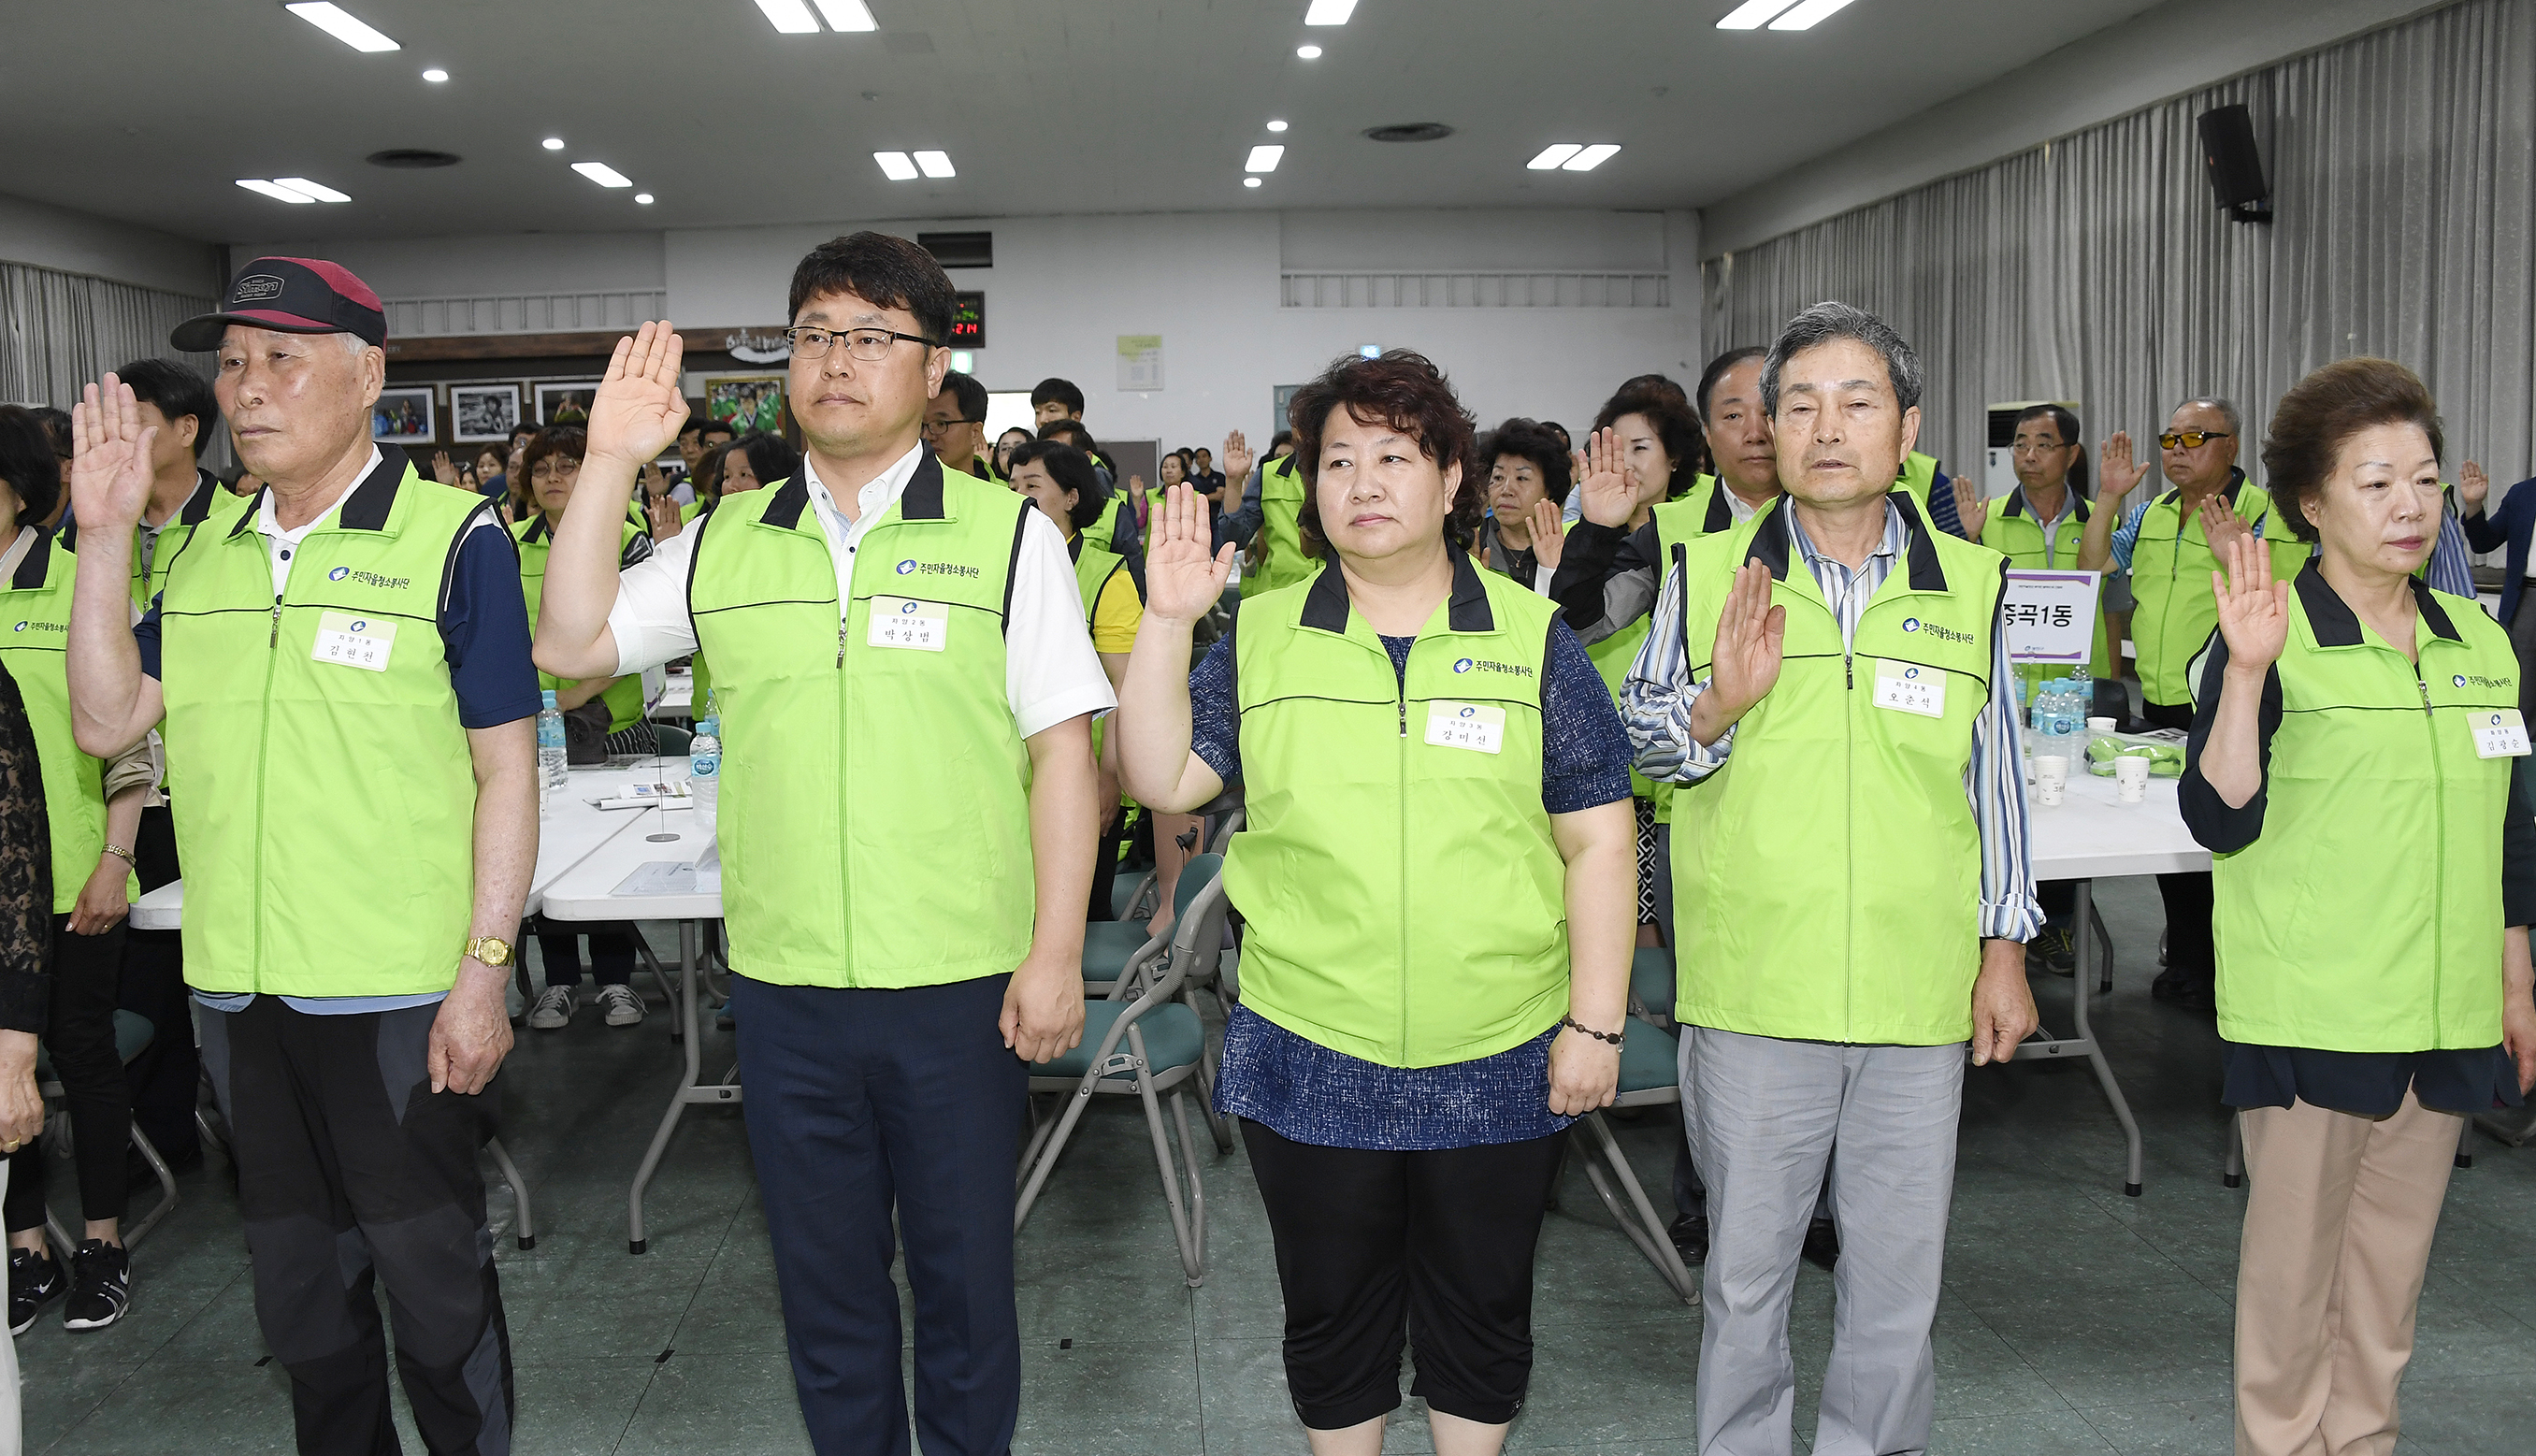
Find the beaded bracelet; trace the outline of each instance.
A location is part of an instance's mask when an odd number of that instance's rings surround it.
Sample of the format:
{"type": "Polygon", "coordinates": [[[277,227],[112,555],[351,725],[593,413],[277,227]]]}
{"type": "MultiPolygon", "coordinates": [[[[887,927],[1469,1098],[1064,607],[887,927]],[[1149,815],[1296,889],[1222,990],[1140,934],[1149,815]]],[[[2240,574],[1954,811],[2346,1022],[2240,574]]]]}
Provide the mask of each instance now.
{"type": "Polygon", "coordinates": [[[1604,1033],[1587,1027],[1576,1021],[1570,1016],[1562,1016],[1558,1025],[1563,1028],[1574,1030],[1588,1037],[1615,1046],[1622,1045],[1624,1039],[1623,1033],[1604,1033]]]}

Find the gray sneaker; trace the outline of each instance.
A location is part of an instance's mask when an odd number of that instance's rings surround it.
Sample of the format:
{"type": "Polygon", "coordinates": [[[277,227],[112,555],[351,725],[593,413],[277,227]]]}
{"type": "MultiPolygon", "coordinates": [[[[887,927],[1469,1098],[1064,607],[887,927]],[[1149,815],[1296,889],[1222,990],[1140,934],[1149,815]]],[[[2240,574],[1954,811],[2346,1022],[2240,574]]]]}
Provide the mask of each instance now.
{"type": "Polygon", "coordinates": [[[558,1030],[566,1027],[576,1006],[575,987],[568,984],[548,986],[538,998],[528,1018],[528,1027],[539,1030],[558,1030]]]}
{"type": "Polygon", "coordinates": [[[598,987],[596,999],[604,1012],[604,1024],[610,1027],[626,1027],[640,1025],[646,1017],[646,1009],[640,997],[626,984],[604,984],[598,987]]]}

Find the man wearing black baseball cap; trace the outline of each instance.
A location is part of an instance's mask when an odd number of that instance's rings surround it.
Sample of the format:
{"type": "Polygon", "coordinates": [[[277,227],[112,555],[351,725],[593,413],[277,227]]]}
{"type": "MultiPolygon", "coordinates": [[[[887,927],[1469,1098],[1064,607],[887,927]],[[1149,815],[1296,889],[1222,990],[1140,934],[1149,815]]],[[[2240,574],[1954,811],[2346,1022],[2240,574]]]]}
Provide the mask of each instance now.
{"type": "Polygon", "coordinates": [[[332,262],[264,257],[247,264],[213,312],[174,330],[177,348],[218,351],[216,391],[242,463],[268,484],[231,519],[185,541],[138,627],[126,597],[135,527],[151,488],[151,438],[129,386],[110,373],[77,408],[70,483],[81,531],[68,666],[81,749],[108,754],[162,724],[186,891],[185,977],[201,1007],[202,1057],[229,1124],[264,1337],[290,1376],[301,1452],[396,1450],[375,1280],[387,1283],[403,1383],[428,1449],[449,1453],[510,1450],[512,1371],[476,1152],[492,1132],[494,1099],[483,1096],[512,1044],[503,991],[539,833],[533,722],[539,705],[515,548],[479,496],[420,478],[400,450],[371,441],[371,411],[384,384],[384,311],[368,286],[332,262]]]}

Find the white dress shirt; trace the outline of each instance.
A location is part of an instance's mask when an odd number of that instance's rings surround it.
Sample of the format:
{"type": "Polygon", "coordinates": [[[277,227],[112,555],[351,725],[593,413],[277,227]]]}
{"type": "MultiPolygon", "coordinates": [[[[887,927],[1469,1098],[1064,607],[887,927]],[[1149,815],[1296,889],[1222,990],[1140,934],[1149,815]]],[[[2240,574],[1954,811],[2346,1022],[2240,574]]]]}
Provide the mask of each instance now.
{"type": "MultiPolygon", "coordinates": [[[[1052,523],[1033,510],[1013,565],[1006,640],[1008,705],[1023,738],[1073,717],[1106,713],[1117,702],[1091,643],[1076,574],[1063,539],[1052,523]]],[[[666,541],[649,559],[621,572],[607,623],[618,649],[618,675],[633,673],[696,652],[698,644],[687,601],[688,569],[698,531],[690,528],[666,541]]],[[[859,490],[857,516],[848,521],[806,456],[802,465],[804,480],[835,566],[841,615],[851,604],[853,569],[861,538],[898,499],[925,455],[920,443],[859,490]]]]}

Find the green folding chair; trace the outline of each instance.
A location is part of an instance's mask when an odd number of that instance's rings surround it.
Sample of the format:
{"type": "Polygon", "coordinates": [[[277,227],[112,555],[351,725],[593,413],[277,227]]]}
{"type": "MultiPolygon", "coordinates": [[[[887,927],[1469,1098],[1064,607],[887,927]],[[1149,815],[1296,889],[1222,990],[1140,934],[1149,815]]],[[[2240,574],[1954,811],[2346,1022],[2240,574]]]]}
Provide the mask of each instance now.
{"type": "MultiPolygon", "coordinates": [[[[1579,1117],[1568,1130],[1579,1146],[1588,1179],[1625,1236],[1647,1257],[1673,1292],[1688,1305],[1700,1303],[1700,1286],[1672,1243],[1667,1224],[1659,1217],[1599,1109],[1579,1117]],[[1620,1191],[1628,1197],[1623,1207],[1620,1191]]],[[[1615,1108],[1656,1107],[1680,1103],[1678,1045],[1676,1035],[1634,1015],[1625,1020],[1615,1108]]]]}

